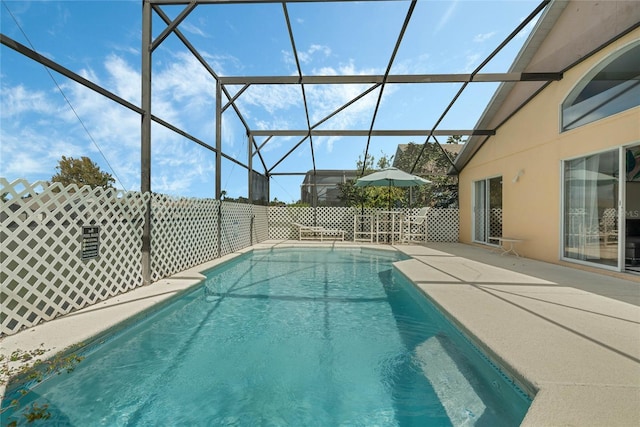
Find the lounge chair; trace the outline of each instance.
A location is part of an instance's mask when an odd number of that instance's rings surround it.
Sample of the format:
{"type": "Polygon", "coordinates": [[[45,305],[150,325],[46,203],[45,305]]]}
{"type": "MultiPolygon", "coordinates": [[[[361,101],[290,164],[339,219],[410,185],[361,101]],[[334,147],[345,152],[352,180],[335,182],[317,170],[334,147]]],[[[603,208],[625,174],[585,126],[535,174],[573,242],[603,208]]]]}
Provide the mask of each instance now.
{"type": "Polygon", "coordinates": [[[309,226],[298,223],[292,223],[293,226],[297,227],[298,231],[298,240],[316,240],[319,238],[320,241],[324,241],[326,239],[339,240],[344,241],[345,230],[336,229],[328,229],[321,226],[309,226]]]}

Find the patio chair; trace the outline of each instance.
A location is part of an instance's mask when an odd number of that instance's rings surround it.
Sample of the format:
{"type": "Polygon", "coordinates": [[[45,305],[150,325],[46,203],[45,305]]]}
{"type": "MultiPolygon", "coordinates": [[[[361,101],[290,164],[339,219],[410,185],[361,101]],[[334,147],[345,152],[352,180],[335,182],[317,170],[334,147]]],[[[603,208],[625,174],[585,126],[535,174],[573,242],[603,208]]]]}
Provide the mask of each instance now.
{"type": "Polygon", "coordinates": [[[613,245],[617,245],[618,241],[617,216],[617,209],[613,208],[606,208],[603,213],[600,224],[600,235],[602,239],[605,246],[613,245]]]}
{"type": "Polygon", "coordinates": [[[426,237],[426,221],[428,212],[430,208],[428,207],[424,207],[415,215],[406,216],[402,221],[402,234],[401,241],[408,243],[414,241],[419,241],[424,242],[426,237]]]}

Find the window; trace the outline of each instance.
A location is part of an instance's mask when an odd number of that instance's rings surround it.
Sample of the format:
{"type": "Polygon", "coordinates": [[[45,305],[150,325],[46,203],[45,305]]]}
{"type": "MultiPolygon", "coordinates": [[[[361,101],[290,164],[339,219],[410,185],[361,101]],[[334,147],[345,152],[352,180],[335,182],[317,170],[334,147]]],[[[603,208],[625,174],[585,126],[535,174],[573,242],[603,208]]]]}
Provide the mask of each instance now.
{"type": "Polygon", "coordinates": [[[637,41],[610,56],[590,72],[571,92],[562,105],[562,131],[570,130],[640,105],[640,41],[637,41]]]}

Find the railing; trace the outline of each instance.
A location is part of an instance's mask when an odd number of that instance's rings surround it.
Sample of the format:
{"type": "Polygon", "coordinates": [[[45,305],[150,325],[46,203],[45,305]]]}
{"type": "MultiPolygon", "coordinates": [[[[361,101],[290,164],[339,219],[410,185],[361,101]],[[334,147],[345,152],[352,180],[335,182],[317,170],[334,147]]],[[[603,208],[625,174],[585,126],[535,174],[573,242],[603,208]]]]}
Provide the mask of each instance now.
{"type": "MultiPolygon", "coordinates": [[[[99,302],[142,285],[142,229],[147,206],[151,201],[151,279],[156,281],[215,258],[269,239],[297,239],[292,223],[317,224],[329,228],[346,230],[346,240],[353,240],[354,216],[360,209],[332,207],[308,208],[270,207],[224,202],[211,199],[182,198],[75,186],[49,185],[45,182],[28,183],[25,179],[10,182],[0,177],[1,210],[0,215],[0,336],[11,335],[23,329],[99,302]]],[[[427,239],[435,241],[458,241],[458,213],[457,209],[431,209],[427,224],[427,239]]],[[[364,209],[373,215],[374,210],[364,209]]]]}

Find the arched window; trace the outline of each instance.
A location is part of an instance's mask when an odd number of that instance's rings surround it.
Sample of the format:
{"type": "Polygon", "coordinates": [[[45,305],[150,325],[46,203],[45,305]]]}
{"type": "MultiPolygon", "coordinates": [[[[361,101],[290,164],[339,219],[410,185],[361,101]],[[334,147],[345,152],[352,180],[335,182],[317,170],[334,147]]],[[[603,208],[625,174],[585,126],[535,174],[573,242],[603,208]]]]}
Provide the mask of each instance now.
{"type": "Polygon", "coordinates": [[[567,131],[640,105],[640,41],[636,41],[605,59],[589,73],[585,77],[571,92],[562,105],[562,131],[567,131]]]}

